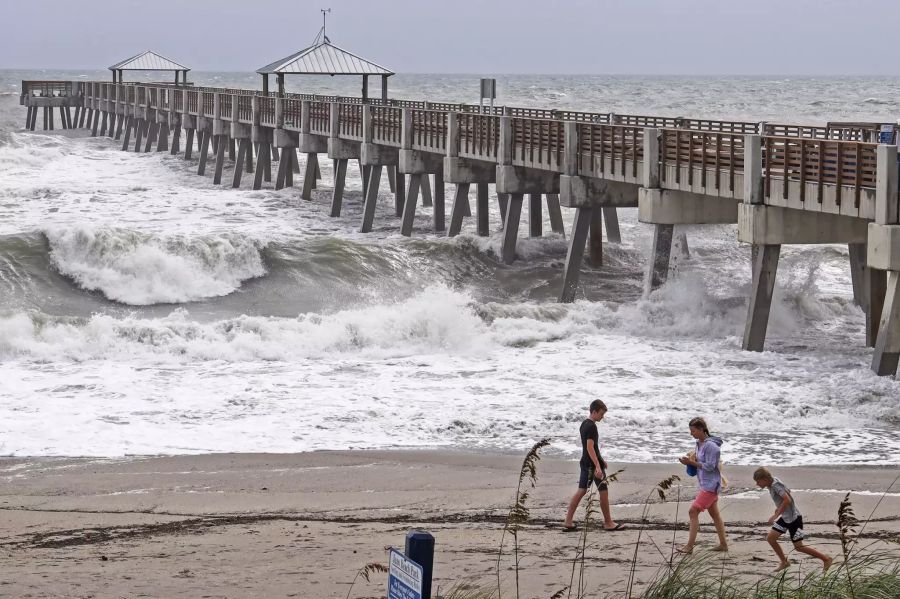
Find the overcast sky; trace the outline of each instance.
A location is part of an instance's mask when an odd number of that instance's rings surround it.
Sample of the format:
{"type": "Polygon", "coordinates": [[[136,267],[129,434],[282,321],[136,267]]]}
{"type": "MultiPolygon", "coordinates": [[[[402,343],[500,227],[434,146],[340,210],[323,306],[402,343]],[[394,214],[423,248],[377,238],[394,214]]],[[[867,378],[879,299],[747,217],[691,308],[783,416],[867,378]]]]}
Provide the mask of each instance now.
{"type": "Polygon", "coordinates": [[[333,43],[398,72],[423,73],[751,74],[900,75],[900,0],[289,0],[0,0],[0,68],[102,68],[149,48],[198,70],[250,71],[309,45],[321,24],[320,8],[332,7],[327,31],[333,43]]]}

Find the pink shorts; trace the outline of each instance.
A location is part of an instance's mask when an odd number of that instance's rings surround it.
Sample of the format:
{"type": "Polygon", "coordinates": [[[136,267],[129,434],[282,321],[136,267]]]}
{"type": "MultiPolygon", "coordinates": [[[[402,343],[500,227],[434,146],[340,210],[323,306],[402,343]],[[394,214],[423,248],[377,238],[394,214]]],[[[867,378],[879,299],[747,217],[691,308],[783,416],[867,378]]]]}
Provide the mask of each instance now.
{"type": "Polygon", "coordinates": [[[692,504],[692,507],[696,508],[702,512],[707,510],[715,504],[719,498],[717,493],[708,491],[701,489],[692,504]]]}

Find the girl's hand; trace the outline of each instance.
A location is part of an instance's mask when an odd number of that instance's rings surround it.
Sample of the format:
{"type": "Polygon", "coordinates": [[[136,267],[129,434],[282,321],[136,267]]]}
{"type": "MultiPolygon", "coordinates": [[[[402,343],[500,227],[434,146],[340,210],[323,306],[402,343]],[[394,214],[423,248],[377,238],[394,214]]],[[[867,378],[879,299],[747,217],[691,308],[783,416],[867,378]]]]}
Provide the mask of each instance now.
{"type": "Polygon", "coordinates": [[[694,465],[694,464],[691,459],[685,456],[686,457],[683,457],[679,458],[679,462],[684,465],[694,465]]]}
{"type": "Polygon", "coordinates": [[[777,515],[772,515],[768,520],[768,524],[771,525],[777,520],[777,515]]]}

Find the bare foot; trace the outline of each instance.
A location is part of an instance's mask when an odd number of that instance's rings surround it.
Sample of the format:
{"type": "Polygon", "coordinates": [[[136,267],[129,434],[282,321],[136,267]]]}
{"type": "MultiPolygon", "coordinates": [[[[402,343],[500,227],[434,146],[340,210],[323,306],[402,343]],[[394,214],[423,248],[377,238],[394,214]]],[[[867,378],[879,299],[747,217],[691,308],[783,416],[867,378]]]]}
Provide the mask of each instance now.
{"type": "Polygon", "coordinates": [[[780,563],[780,564],[774,571],[774,573],[777,573],[790,567],[790,562],[788,561],[784,561],[780,563]]]}
{"type": "Polygon", "coordinates": [[[833,562],[833,558],[829,557],[824,561],[823,566],[823,574],[827,572],[831,566],[833,562]]]}
{"type": "Polygon", "coordinates": [[[711,549],[711,551],[716,552],[728,552],[728,546],[726,545],[719,545],[711,549]]]}
{"type": "Polygon", "coordinates": [[[686,555],[692,554],[693,548],[685,545],[677,548],[676,549],[677,552],[686,555]]]}

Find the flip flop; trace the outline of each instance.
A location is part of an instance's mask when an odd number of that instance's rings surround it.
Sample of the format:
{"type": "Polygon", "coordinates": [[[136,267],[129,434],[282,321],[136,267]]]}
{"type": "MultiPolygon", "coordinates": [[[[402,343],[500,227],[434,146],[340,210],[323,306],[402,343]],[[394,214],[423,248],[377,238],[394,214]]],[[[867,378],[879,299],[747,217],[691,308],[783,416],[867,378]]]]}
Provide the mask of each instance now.
{"type": "Polygon", "coordinates": [[[604,526],[603,530],[609,532],[622,530],[626,529],[626,525],[622,523],[618,523],[612,528],[605,528],[604,526]]]}
{"type": "Polygon", "coordinates": [[[578,525],[574,525],[570,526],[563,526],[561,527],[563,532],[571,532],[578,531],[579,529],[578,525]]]}

